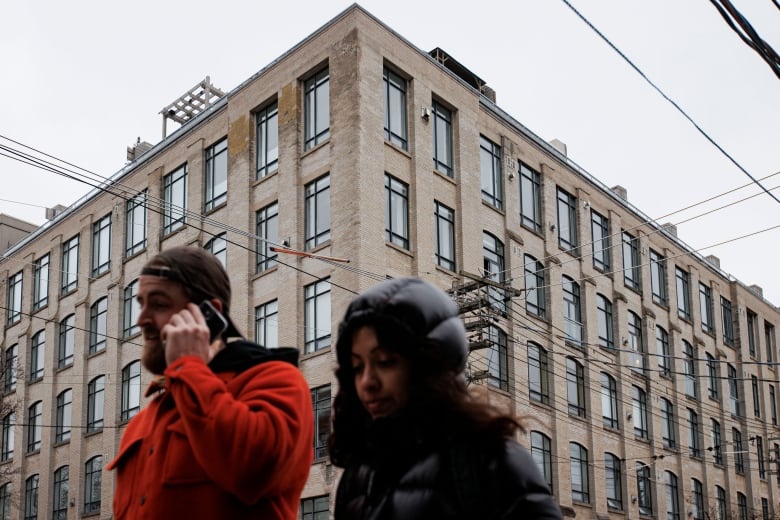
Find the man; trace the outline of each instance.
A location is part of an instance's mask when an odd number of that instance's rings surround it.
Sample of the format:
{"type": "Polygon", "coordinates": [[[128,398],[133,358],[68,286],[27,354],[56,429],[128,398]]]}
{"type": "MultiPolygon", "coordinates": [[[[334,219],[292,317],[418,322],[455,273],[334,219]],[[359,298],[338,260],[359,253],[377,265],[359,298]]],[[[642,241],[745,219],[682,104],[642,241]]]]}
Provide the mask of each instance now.
{"type": "Polygon", "coordinates": [[[307,479],[313,456],[313,414],[309,388],[297,367],[297,349],[266,349],[242,339],[229,317],[230,285],[228,276],[218,259],[200,247],[184,246],[165,250],[147,262],[141,273],[137,298],[140,305],[138,323],[143,335],[142,365],[159,377],[151,383],[146,395],[156,394],[149,404],[129,423],[123,435],[118,456],[107,467],[117,472],[113,514],[116,519],[160,518],[297,519],[300,494],[307,479]],[[227,320],[227,329],[210,344],[208,327],[198,304],[207,299],[227,320]]]}

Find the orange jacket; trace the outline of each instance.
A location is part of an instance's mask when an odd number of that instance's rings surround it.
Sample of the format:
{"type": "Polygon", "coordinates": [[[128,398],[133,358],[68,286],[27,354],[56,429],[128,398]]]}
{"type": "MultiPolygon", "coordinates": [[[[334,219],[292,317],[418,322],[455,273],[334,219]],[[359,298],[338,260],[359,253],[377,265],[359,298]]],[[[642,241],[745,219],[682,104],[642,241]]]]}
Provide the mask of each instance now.
{"type": "MultiPolygon", "coordinates": [[[[164,389],[128,425],[121,442],[119,454],[107,467],[117,471],[113,506],[115,519],[229,518],[296,519],[301,493],[307,479],[313,457],[313,414],[309,387],[297,367],[285,361],[271,360],[257,364],[239,373],[231,372],[214,373],[202,360],[194,356],[185,356],[174,362],[165,370],[164,389]]],[[[152,383],[150,392],[162,387],[161,383],[152,383]]]]}

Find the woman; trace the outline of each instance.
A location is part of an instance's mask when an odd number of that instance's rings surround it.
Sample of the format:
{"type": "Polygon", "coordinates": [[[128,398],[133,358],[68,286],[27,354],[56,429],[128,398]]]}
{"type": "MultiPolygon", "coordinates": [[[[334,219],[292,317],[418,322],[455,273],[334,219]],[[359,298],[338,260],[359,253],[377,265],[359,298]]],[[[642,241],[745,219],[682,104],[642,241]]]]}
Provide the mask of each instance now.
{"type": "Polygon", "coordinates": [[[335,519],[381,520],[456,519],[479,516],[480,520],[501,519],[561,519],[561,513],[530,454],[512,439],[520,424],[513,418],[469,397],[463,373],[468,353],[466,333],[454,302],[442,291],[416,277],[388,280],[364,292],[351,303],[339,328],[337,350],[339,390],[334,402],[334,422],[329,451],[334,464],[345,468],[336,494],[335,519]]]}

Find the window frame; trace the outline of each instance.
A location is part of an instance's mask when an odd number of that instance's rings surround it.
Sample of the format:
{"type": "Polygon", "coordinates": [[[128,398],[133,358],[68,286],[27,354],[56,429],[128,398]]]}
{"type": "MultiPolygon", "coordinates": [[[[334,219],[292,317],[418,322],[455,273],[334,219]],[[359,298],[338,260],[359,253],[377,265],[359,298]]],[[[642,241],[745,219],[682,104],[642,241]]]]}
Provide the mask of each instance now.
{"type": "Polygon", "coordinates": [[[701,427],[699,419],[699,414],[691,408],[687,408],[688,442],[688,452],[689,456],[697,459],[702,457],[701,434],[701,427]]]}
{"type": "Polygon", "coordinates": [[[60,294],[64,295],[68,294],[77,289],[78,285],[78,267],[79,245],[79,236],[78,234],[65,241],[62,245],[61,270],[61,275],[60,294]]]}
{"type": "Polygon", "coordinates": [[[482,201],[503,212],[504,206],[504,193],[502,167],[502,153],[501,146],[484,136],[480,134],[480,163],[481,195],[482,201]]]}
{"type": "Polygon", "coordinates": [[[577,220],[576,203],[576,197],[560,187],[557,187],[557,214],[558,236],[558,244],[560,248],[576,256],[576,250],[578,246],[577,220]]]}
{"type": "Polygon", "coordinates": [[[146,249],[147,245],[147,208],[148,190],[145,189],[126,202],[125,249],[125,257],[128,258],[146,249]],[[135,229],[140,226],[140,233],[135,229]]]}
{"type": "Polygon", "coordinates": [[[385,237],[386,241],[404,249],[409,250],[409,235],[410,231],[409,224],[409,185],[397,178],[385,172],[384,180],[385,194],[385,237]]]}
{"type": "Polygon", "coordinates": [[[667,331],[659,325],[656,325],[656,348],[658,360],[658,365],[661,370],[661,375],[667,377],[671,378],[672,374],[672,359],[670,349],[669,335],[667,331]]]}
{"type": "Polygon", "coordinates": [[[6,325],[9,327],[20,322],[22,317],[23,283],[23,271],[19,271],[8,278],[7,299],[7,316],[6,325]]]}
{"type": "Polygon", "coordinates": [[[649,440],[648,418],[647,393],[644,389],[632,384],[632,415],[634,434],[635,437],[640,439],[649,440]]]}
{"type": "Polygon", "coordinates": [[[435,251],[436,262],[438,266],[450,271],[455,272],[456,268],[455,216],[455,211],[442,203],[438,201],[434,201],[434,222],[436,234],[435,251]]]}
{"type": "Polygon", "coordinates": [[[256,154],[255,181],[277,172],[279,168],[279,135],[278,126],[279,122],[278,113],[278,101],[274,100],[263,107],[255,113],[256,135],[256,154]],[[276,140],[275,147],[272,145],[272,138],[276,140]]]}
{"type": "Polygon", "coordinates": [[[621,468],[622,462],[617,456],[609,452],[605,452],[605,493],[607,501],[607,507],[612,510],[623,511],[622,473],[621,468]]]}
{"type": "Polygon", "coordinates": [[[63,465],[55,470],[53,480],[54,490],[52,498],[52,520],[67,520],[67,516],[69,483],[69,465],[63,465]]]}
{"type": "Polygon", "coordinates": [[[321,386],[310,388],[314,418],[314,433],[313,437],[314,455],[315,460],[323,459],[328,457],[328,439],[330,435],[331,409],[332,396],[330,383],[321,386]]]}
{"type": "Polygon", "coordinates": [[[587,418],[587,401],[584,366],[572,357],[570,356],[566,358],[566,374],[567,396],[568,414],[572,416],[583,418],[587,418]]]}
{"type": "Polygon", "coordinates": [[[122,384],[121,397],[120,422],[124,423],[128,421],[140,411],[141,393],[141,365],[138,359],[127,364],[122,370],[122,384]]]}
{"type": "Polygon", "coordinates": [[[590,504],[589,478],[588,465],[589,465],[587,448],[576,442],[569,442],[570,452],[572,502],[590,504]],[[577,471],[579,478],[575,478],[575,467],[577,467],[577,471]]]}
{"type": "Polygon", "coordinates": [[[101,508],[102,482],[102,455],[97,455],[85,461],[84,488],[84,494],[83,513],[86,514],[100,512],[101,508]]]}
{"type": "Polygon", "coordinates": [[[30,349],[30,371],[29,382],[31,383],[39,380],[43,378],[45,369],[45,345],[46,341],[45,334],[45,329],[41,329],[31,336],[30,349]]]}
{"type": "Polygon", "coordinates": [[[306,184],[304,188],[304,199],[305,217],[304,250],[309,251],[331,240],[331,211],[330,188],[330,174],[325,174],[306,184]]]}
{"type": "Polygon", "coordinates": [[[58,323],[58,369],[66,368],[73,365],[75,354],[75,314],[70,314],[58,323]]]}
{"type": "Polygon", "coordinates": [[[677,445],[677,434],[675,420],[674,404],[669,400],[661,396],[659,405],[661,421],[662,441],[664,448],[675,449],[677,445]]]}
{"type": "Polygon", "coordinates": [[[274,299],[259,305],[255,307],[255,340],[257,344],[270,349],[278,347],[278,319],[279,315],[278,304],[278,300],[274,299]]]}
{"type": "Polygon", "coordinates": [[[597,270],[604,273],[609,273],[611,268],[611,251],[609,225],[609,218],[592,209],[591,210],[591,224],[593,267],[597,270]]]}
{"type": "Polygon", "coordinates": [[[38,516],[38,504],[40,480],[40,477],[38,473],[31,475],[25,479],[24,511],[24,520],[37,520],[38,516]]]}
{"type": "Polygon", "coordinates": [[[204,212],[209,212],[227,203],[228,189],[228,138],[224,137],[204,150],[204,212]],[[224,189],[221,188],[224,183],[224,189]]]}
{"type": "Polygon", "coordinates": [[[0,457],[0,461],[5,462],[13,460],[15,447],[15,436],[16,416],[15,411],[11,411],[2,418],[1,428],[0,457]]]}
{"type": "Polygon", "coordinates": [[[108,297],[104,297],[99,299],[90,306],[90,318],[89,337],[88,354],[91,355],[105,350],[107,343],[108,311],[108,297]]]}
{"type": "Polygon", "coordinates": [[[641,293],[641,272],[640,267],[641,263],[639,257],[639,236],[636,237],[624,230],[621,234],[622,239],[623,273],[623,277],[624,285],[629,288],[641,293]]]}
{"type": "Polygon", "coordinates": [[[582,315],[581,296],[579,284],[572,278],[566,275],[562,275],[562,281],[561,285],[562,291],[564,327],[564,334],[566,343],[571,344],[577,348],[583,348],[584,332],[584,325],[582,322],[582,315]]]}
{"type": "Polygon", "coordinates": [[[432,101],[433,129],[433,166],[435,170],[445,174],[448,178],[454,178],[453,123],[453,111],[443,105],[435,100],[432,101]]]}
{"type": "Polygon", "coordinates": [[[140,312],[140,305],[137,300],[139,284],[139,279],[135,279],[128,284],[123,290],[123,338],[127,339],[141,332],[137,323],[140,312]]]}
{"type": "Polygon", "coordinates": [[[304,353],[309,354],[323,350],[331,347],[332,334],[331,325],[332,320],[331,293],[331,285],[330,278],[325,278],[304,286],[304,353]]]}
{"type": "Polygon", "coordinates": [[[202,247],[213,255],[219,260],[223,267],[227,268],[227,246],[228,242],[227,237],[227,232],[223,232],[216,235],[213,235],[211,239],[206,242],[202,247]]]}
{"type": "Polygon", "coordinates": [[[72,388],[67,388],[58,394],[56,398],[56,418],[55,427],[54,444],[57,445],[69,442],[72,436],[73,419],[72,415],[73,403],[73,392],[72,388]]]}
{"type": "Polygon", "coordinates": [[[304,132],[304,151],[311,149],[330,138],[330,101],[329,68],[326,66],[308,78],[303,82],[304,132]],[[327,126],[321,126],[323,113],[327,113],[327,126]]]}
{"type": "Polygon", "coordinates": [[[105,412],[105,387],[106,375],[99,375],[92,379],[88,384],[87,417],[86,432],[91,433],[96,431],[100,431],[104,428],[105,412]]]}
{"type": "Polygon", "coordinates": [[[733,347],[735,344],[733,312],[731,301],[721,295],[721,312],[722,316],[723,338],[724,344],[733,347]]]}
{"type": "Polygon", "coordinates": [[[509,355],[507,334],[500,328],[493,325],[487,326],[487,334],[489,346],[487,364],[488,376],[487,383],[491,386],[508,392],[510,387],[509,382],[509,355]]]}
{"type": "Polygon", "coordinates": [[[162,182],[163,186],[163,225],[162,232],[163,238],[184,227],[186,223],[187,209],[187,203],[188,165],[185,163],[163,176],[162,182]]]}
{"type": "Polygon", "coordinates": [[[679,317],[689,322],[692,320],[691,311],[690,277],[690,273],[677,266],[675,268],[676,289],[677,299],[677,313],[679,317]]]}
{"type": "Polygon", "coordinates": [[[39,400],[30,405],[27,410],[28,418],[27,417],[26,440],[26,453],[28,454],[40,451],[42,444],[42,430],[43,426],[42,422],[43,402],[39,400]]]}
{"type": "Polygon", "coordinates": [[[544,264],[529,254],[525,254],[524,259],[525,296],[526,302],[525,308],[527,312],[542,319],[546,318],[545,276],[545,269],[544,264]],[[533,269],[528,269],[530,264],[533,269]]]}
{"type": "Polygon", "coordinates": [[[528,353],[527,361],[529,376],[529,400],[549,405],[551,401],[550,387],[551,377],[549,361],[549,352],[536,342],[529,341],[527,345],[528,353]]]}
{"type": "Polygon", "coordinates": [[[277,200],[256,211],[255,216],[255,229],[257,237],[256,242],[256,248],[255,273],[265,272],[278,265],[278,253],[271,249],[279,240],[279,204],[277,200]]]}
{"type": "Polygon", "coordinates": [[[699,285],[700,315],[702,331],[708,334],[714,334],[715,332],[713,317],[714,315],[713,309],[712,288],[700,282],[699,285]]]}
{"type": "Polygon", "coordinates": [[[111,242],[112,214],[109,213],[92,224],[92,267],[91,272],[93,277],[98,276],[110,270],[111,258],[111,242]]]}
{"type": "Polygon", "coordinates": [[[551,492],[553,491],[552,451],[551,448],[552,442],[550,437],[539,431],[531,431],[530,436],[530,451],[532,457],[549,487],[551,492]]]}
{"type": "Polygon", "coordinates": [[[620,415],[618,401],[617,382],[613,376],[605,372],[600,372],[601,390],[602,414],[602,425],[616,430],[620,429],[620,415]]]}
{"type": "Polygon", "coordinates": [[[409,140],[407,98],[408,80],[386,66],[383,69],[383,91],[384,125],[384,140],[407,151],[409,146],[409,140]]]}
{"type": "Polygon", "coordinates": [[[50,254],[46,253],[34,261],[33,266],[33,286],[32,311],[35,312],[42,309],[48,305],[49,286],[50,266],[50,254]],[[45,280],[43,275],[45,269],[45,280]]]}
{"type": "Polygon", "coordinates": [[[653,302],[664,307],[668,306],[667,279],[667,275],[666,258],[655,250],[649,249],[650,266],[651,274],[651,289],[653,302]]]}

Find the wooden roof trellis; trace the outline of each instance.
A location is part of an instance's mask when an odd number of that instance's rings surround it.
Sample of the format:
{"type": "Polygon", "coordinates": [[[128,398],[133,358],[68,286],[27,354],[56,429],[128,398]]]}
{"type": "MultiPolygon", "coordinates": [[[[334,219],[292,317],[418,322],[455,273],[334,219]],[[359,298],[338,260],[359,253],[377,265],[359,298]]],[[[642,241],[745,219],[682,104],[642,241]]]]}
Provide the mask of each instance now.
{"type": "Polygon", "coordinates": [[[223,91],[211,84],[210,77],[206,75],[205,79],[194,86],[176,100],[163,108],[159,113],[163,115],[162,128],[162,134],[163,140],[167,135],[167,121],[171,120],[183,125],[190,120],[211,106],[217,100],[226,94],[223,91]]]}

